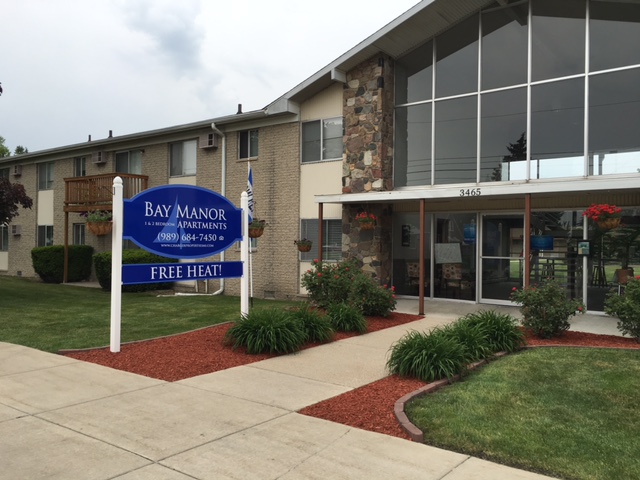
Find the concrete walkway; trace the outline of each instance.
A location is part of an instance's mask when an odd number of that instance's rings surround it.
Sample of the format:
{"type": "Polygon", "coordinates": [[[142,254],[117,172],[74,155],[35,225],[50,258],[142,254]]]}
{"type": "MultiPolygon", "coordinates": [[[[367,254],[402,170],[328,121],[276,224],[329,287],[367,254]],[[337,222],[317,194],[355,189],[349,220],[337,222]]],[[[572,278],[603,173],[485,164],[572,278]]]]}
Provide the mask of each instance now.
{"type": "MultiPolygon", "coordinates": [[[[0,343],[0,479],[110,479],[133,480],[241,479],[355,479],[530,480],[548,478],[471,457],[302,415],[295,412],[302,408],[387,376],[384,366],[390,345],[410,329],[425,330],[450,322],[478,305],[428,301],[427,316],[422,320],[284,356],[172,383],[161,381],[11,344],[0,343]]],[[[589,320],[607,333],[617,334],[614,319],[603,317],[589,320]]],[[[417,310],[416,300],[399,300],[399,311],[410,313],[417,310]]],[[[585,319],[571,328],[588,330],[592,327],[585,319]]],[[[515,314],[515,308],[502,307],[515,314]]]]}

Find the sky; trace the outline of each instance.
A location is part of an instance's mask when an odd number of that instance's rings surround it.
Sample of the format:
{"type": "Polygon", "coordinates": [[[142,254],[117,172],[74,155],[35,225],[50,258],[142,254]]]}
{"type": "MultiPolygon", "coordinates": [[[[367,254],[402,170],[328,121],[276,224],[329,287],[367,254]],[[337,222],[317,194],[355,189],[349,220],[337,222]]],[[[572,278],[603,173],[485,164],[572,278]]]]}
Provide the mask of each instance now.
{"type": "Polygon", "coordinates": [[[110,130],[117,136],[174,126],[234,114],[241,103],[244,112],[261,109],[321,69],[415,5],[419,0],[372,0],[368,2],[289,0],[3,0],[0,12],[0,82],[4,91],[0,99],[0,135],[11,152],[20,144],[31,152],[86,142],[89,135],[95,140],[106,138],[110,130]]]}

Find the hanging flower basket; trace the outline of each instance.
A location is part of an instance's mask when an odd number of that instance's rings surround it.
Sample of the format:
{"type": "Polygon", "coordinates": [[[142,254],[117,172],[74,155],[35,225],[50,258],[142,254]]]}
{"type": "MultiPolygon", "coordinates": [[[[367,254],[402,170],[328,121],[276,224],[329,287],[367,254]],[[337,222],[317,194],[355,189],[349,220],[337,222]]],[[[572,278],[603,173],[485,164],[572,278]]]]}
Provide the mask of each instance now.
{"type": "Polygon", "coordinates": [[[312,241],[307,239],[300,239],[302,240],[298,240],[294,241],[299,251],[304,253],[310,251],[312,247],[312,241]]]}
{"type": "Polygon", "coordinates": [[[355,220],[359,223],[361,230],[371,230],[375,228],[377,220],[377,218],[373,213],[362,212],[355,216],[355,220]]]}
{"type": "Polygon", "coordinates": [[[265,226],[266,226],[266,222],[263,220],[254,219],[249,225],[249,229],[248,233],[250,238],[257,238],[263,235],[265,226]]]}
{"type": "Polygon", "coordinates": [[[607,231],[618,227],[621,221],[622,209],[615,205],[603,204],[593,204],[584,211],[582,215],[594,221],[602,231],[607,231]]]}
{"type": "Polygon", "coordinates": [[[112,230],[113,225],[111,221],[105,222],[87,222],[86,225],[90,232],[97,236],[101,236],[108,235],[112,230]]]}
{"type": "Polygon", "coordinates": [[[597,222],[599,228],[604,231],[608,231],[614,229],[618,227],[622,219],[618,218],[609,218],[607,219],[601,220],[597,222]]]}

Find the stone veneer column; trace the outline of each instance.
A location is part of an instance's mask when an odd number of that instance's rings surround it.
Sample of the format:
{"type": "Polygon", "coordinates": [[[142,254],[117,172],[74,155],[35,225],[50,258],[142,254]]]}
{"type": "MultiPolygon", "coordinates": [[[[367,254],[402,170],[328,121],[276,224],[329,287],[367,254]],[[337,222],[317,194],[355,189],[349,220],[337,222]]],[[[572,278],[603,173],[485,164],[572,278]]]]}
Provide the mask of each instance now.
{"type": "MultiPolygon", "coordinates": [[[[382,54],[371,58],[347,73],[347,83],[344,90],[343,114],[344,118],[344,141],[342,191],[346,194],[393,190],[393,116],[394,82],[392,60],[382,54]]],[[[343,208],[343,257],[355,259],[363,270],[379,280],[381,284],[388,284],[391,276],[391,226],[392,205],[372,202],[371,204],[345,204],[343,208]],[[354,217],[363,210],[379,217],[375,230],[361,230],[354,217]]]]}

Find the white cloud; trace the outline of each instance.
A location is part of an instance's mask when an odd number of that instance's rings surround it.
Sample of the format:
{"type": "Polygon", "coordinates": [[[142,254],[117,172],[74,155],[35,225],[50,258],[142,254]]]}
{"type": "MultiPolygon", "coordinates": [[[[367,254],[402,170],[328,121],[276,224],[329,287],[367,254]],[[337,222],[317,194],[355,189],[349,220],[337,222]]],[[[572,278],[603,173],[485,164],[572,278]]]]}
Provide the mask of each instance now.
{"type": "Polygon", "coordinates": [[[187,123],[235,113],[239,103],[245,111],[261,108],[298,84],[414,5],[418,0],[379,1],[375,6],[329,0],[319,4],[289,0],[228,2],[201,0],[94,0],[87,2],[68,0],[6,0],[2,8],[3,27],[0,31],[0,79],[5,92],[0,98],[0,132],[10,150],[21,144],[33,151],[84,142],[89,134],[94,139],[105,138],[112,129],[115,136],[187,123]]]}

